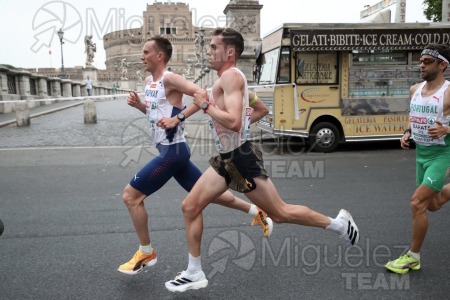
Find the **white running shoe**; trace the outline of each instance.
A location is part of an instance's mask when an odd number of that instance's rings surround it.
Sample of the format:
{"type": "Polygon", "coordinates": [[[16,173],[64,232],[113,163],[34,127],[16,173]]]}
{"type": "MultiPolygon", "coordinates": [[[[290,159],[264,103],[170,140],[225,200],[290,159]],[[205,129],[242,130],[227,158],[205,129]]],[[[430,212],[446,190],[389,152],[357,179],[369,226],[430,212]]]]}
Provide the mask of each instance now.
{"type": "Polygon", "coordinates": [[[351,215],[347,210],[341,209],[339,213],[336,218],[336,220],[342,221],[345,227],[345,232],[340,236],[342,237],[349,241],[352,246],[357,245],[359,241],[360,235],[359,229],[358,228],[351,215]]]}
{"type": "Polygon", "coordinates": [[[183,271],[172,280],[165,282],[165,286],[169,291],[174,292],[184,292],[190,289],[198,289],[207,287],[208,281],[203,271],[200,271],[194,274],[189,274],[185,271],[183,271]]]}

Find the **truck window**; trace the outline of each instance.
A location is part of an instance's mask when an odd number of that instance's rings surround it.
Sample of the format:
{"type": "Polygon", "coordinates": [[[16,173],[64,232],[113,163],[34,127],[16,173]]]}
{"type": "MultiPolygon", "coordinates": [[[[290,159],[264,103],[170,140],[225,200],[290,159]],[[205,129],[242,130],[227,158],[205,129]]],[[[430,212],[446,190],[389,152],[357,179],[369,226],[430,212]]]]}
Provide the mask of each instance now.
{"type": "MultiPolygon", "coordinates": [[[[352,53],[351,65],[349,71],[349,97],[396,97],[396,99],[390,98],[391,103],[395,101],[400,102],[402,98],[408,100],[410,86],[420,81],[418,62],[421,53],[413,52],[411,56],[413,60],[408,62],[409,51],[392,51],[386,50],[380,51],[368,50],[353,50],[352,53]]],[[[406,104],[396,104],[397,110],[391,112],[403,112],[407,110],[406,104]]]]}
{"type": "Polygon", "coordinates": [[[278,78],[278,83],[290,83],[290,48],[288,47],[282,47],[280,58],[280,62],[278,78]]]}
{"type": "Polygon", "coordinates": [[[407,52],[403,51],[393,51],[385,50],[381,51],[377,50],[352,50],[353,58],[353,65],[368,65],[372,64],[374,65],[387,64],[385,65],[393,64],[398,65],[407,64],[407,52]]]}
{"type": "Polygon", "coordinates": [[[296,84],[338,84],[338,52],[299,52],[296,56],[296,84]]]}
{"type": "Polygon", "coordinates": [[[260,68],[260,76],[258,82],[260,84],[274,84],[276,79],[277,69],[277,65],[280,49],[278,48],[273,50],[272,50],[264,54],[260,68]]]}

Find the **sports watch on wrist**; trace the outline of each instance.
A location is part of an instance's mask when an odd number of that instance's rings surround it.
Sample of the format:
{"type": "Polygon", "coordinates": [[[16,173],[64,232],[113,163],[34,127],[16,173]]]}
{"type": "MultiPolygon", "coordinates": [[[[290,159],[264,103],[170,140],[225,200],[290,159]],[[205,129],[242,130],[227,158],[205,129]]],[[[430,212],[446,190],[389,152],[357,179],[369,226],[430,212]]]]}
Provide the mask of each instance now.
{"type": "Polygon", "coordinates": [[[206,113],[207,108],[208,110],[209,102],[206,101],[202,103],[200,107],[201,107],[202,110],[206,113]]]}
{"type": "Polygon", "coordinates": [[[184,122],[186,118],[184,114],[181,112],[178,114],[177,113],[177,118],[181,121],[179,122],[184,122]]]}

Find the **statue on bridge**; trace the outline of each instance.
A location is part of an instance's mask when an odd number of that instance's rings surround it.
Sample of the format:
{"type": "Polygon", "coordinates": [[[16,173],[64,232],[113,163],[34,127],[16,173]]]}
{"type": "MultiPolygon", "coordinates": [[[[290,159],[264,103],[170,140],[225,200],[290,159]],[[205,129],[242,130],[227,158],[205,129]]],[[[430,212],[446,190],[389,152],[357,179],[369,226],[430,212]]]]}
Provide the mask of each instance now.
{"type": "Polygon", "coordinates": [[[123,59],[122,58],[120,67],[122,75],[121,78],[121,80],[128,80],[127,73],[128,75],[128,71],[127,67],[128,67],[127,59],[123,59]]]}
{"type": "Polygon", "coordinates": [[[144,78],[140,70],[137,70],[136,73],[136,79],[140,82],[144,81],[144,78]]]}
{"type": "Polygon", "coordinates": [[[93,36],[91,35],[86,35],[84,40],[85,42],[86,64],[86,67],[92,67],[92,65],[96,50],[96,45],[92,40],[93,36]]]}

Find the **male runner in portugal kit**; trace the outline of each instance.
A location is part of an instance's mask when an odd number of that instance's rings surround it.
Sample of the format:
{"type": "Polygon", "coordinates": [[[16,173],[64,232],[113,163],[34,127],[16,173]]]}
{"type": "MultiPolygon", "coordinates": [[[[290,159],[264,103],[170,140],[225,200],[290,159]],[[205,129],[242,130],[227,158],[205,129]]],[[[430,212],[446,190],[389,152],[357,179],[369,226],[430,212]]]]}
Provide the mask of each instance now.
{"type": "Polygon", "coordinates": [[[444,184],[450,172],[450,128],[449,124],[450,112],[450,82],[444,78],[444,72],[449,65],[450,57],[450,48],[446,45],[430,44],[422,51],[420,59],[420,74],[424,81],[411,87],[410,92],[410,128],[406,130],[400,141],[402,148],[408,149],[410,145],[409,139],[412,137],[416,145],[416,181],[417,187],[410,201],[412,213],[412,239],[409,251],[397,259],[388,262],[385,267],[391,271],[400,274],[404,274],[410,270],[420,270],[420,251],[428,229],[428,220],[427,211],[438,211],[450,198],[450,184],[444,184]]]}
{"type": "MultiPolygon", "coordinates": [[[[119,266],[118,271],[132,275],[139,273],[146,266],[153,266],[157,261],[156,253],[151,245],[148,226],[148,215],[144,204],[144,200],[159,189],[173,177],[186,191],[190,191],[201,174],[200,170],[190,161],[190,150],[183,134],[182,122],[189,116],[200,109],[192,104],[182,112],[183,107],[182,98],[183,94],[192,95],[200,88],[181,76],[167,71],[166,66],[172,55],[172,46],[168,39],[156,35],[145,43],[141,57],[147,71],[153,75],[147,79],[144,93],[145,103],[141,101],[135,92],[128,97],[128,104],[138,109],[147,115],[153,138],[152,144],[159,150],[159,155],[152,160],[137,173],[123,191],[123,200],[128,209],[140,243],[138,250],[130,261],[119,266]],[[178,125],[171,129],[167,129],[167,123],[178,125]]],[[[267,214],[254,205],[234,196],[231,192],[227,191],[216,198],[214,202],[229,207],[241,210],[253,216],[253,224],[257,223],[261,226],[266,237],[270,235],[273,225],[267,214]]],[[[260,100],[255,103],[257,110],[254,119],[265,115],[268,110],[260,100]]]]}

